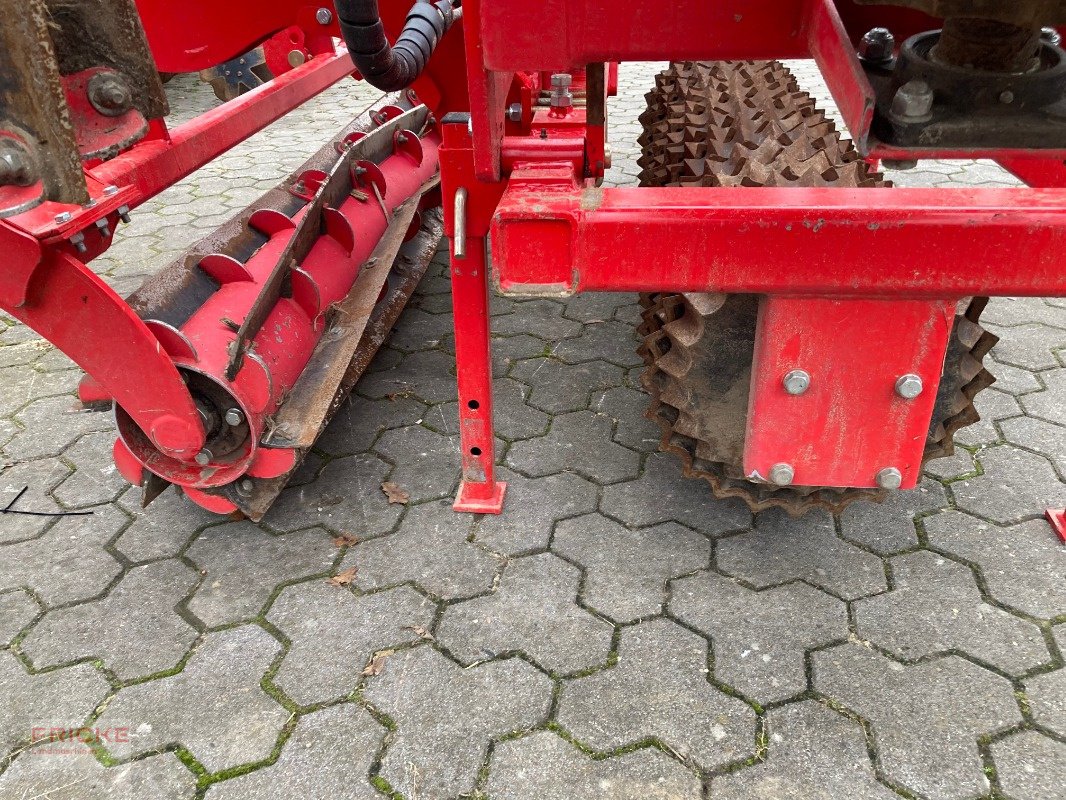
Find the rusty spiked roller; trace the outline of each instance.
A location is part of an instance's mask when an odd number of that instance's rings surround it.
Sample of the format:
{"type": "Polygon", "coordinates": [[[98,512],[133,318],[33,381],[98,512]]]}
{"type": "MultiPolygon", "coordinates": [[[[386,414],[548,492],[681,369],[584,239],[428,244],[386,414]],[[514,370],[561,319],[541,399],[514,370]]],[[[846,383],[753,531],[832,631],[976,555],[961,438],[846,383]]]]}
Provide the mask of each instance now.
{"type": "MultiPolygon", "coordinates": [[[[172,482],[197,504],[218,513],[241,512],[257,520],[265,513],[373,356],[429,264],[441,235],[436,126],[427,109],[389,104],[373,112],[363,130],[347,129],[339,141],[324,148],[288,180],[146,283],[128,299],[178,369],[197,408],[206,437],[203,448],[183,456],[161,450],[119,406],[115,410],[119,434],[114,447],[115,462],[126,480],[144,487],[145,505],[172,482]]],[[[83,402],[104,401],[89,378],[79,389],[83,402]]]]}

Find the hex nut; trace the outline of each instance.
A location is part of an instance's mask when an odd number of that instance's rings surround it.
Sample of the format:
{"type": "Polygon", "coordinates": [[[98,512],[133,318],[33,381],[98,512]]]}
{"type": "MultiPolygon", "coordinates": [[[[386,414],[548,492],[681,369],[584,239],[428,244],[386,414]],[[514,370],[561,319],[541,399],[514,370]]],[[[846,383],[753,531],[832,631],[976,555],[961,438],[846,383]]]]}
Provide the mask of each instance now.
{"type": "Polygon", "coordinates": [[[890,29],[879,27],[870,30],[863,37],[860,43],[858,53],[861,60],[869,64],[884,64],[891,61],[894,55],[895,47],[895,39],[890,29]]]}
{"type": "Polygon", "coordinates": [[[892,100],[891,111],[893,115],[901,119],[912,122],[926,121],[930,118],[935,98],[932,89],[925,81],[916,79],[910,81],[899,88],[892,100]]]}

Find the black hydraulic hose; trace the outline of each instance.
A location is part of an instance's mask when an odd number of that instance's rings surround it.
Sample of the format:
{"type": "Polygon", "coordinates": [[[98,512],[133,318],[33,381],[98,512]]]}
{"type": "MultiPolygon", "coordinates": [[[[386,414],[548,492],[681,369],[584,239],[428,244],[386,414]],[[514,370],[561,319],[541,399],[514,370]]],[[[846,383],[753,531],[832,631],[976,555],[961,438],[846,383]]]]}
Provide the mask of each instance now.
{"type": "Polygon", "coordinates": [[[407,15],[405,25],[394,46],[389,46],[379,14],[377,0],[335,0],[339,26],[356,68],[367,82],[384,91],[397,91],[409,87],[421,74],[438,43],[457,17],[450,0],[418,0],[407,15]]]}

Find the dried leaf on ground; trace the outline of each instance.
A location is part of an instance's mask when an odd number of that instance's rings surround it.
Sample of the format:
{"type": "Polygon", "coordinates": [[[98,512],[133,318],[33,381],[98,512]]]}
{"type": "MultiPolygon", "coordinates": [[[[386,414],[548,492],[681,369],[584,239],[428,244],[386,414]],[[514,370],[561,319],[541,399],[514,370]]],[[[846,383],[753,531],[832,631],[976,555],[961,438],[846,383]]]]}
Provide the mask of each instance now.
{"type": "Polygon", "coordinates": [[[339,548],[354,545],[359,542],[359,538],[354,534],[346,532],[343,532],[332,539],[333,545],[339,548]]]}
{"type": "Polygon", "coordinates": [[[428,640],[433,640],[434,638],[433,634],[428,631],[429,630],[422,626],[405,626],[405,629],[411,631],[423,639],[428,640]]]}
{"type": "Polygon", "coordinates": [[[391,649],[382,651],[374,655],[374,656],[362,673],[365,676],[374,676],[380,674],[384,667],[387,657],[393,655],[396,651],[391,649]]]}
{"type": "Polygon", "coordinates": [[[357,568],[353,567],[339,573],[335,576],[327,580],[327,584],[338,587],[345,587],[350,585],[355,579],[357,572],[357,568]]]}
{"type": "Polygon", "coordinates": [[[410,495],[397,484],[392,482],[385,482],[381,484],[381,488],[388,499],[389,504],[407,504],[410,499],[410,495]]]}

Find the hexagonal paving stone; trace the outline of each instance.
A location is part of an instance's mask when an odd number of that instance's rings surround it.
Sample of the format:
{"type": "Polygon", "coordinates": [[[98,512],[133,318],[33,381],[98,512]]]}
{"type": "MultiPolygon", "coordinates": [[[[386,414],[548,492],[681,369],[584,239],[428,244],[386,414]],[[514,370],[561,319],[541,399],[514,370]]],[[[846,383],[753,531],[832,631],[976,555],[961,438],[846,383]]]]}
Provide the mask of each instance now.
{"type": "MultiPolygon", "coordinates": [[[[1026,323],[1038,323],[1055,327],[1066,328],[1066,309],[1049,306],[1042,298],[1030,297],[994,297],[989,303],[982,315],[982,322],[1007,327],[1022,325],[1026,323]]],[[[1000,332],[1001,336],[1010,336],[1011,330],[1000,332]]]]}
{"type": "Polygon", "coordinates": [[[4,391],[0,398],[0,416],[9,416],[31,401],[52,396],[71,393],[76,387],[78,378],[75,372],[56,372],[52,373],[40,372],[31,368],[18,367],[0,368],[0,386],[4,386],[4,391]]]}
{"type": "Polygon", "coordinates": [[[457,387],[454,375],[455,360],[443,351],[426,351],[407,355],[399,365],[389,369],[367,373],[359,382],[358,389],[360,394],[375,399],[411,396],[430,404],[453,400],[457,395],[457,387]]]}
{"type": "Polygon", "coordinates": [[[573,471],[598,483],[605,484],[636,477],[639,472],[639,455],[611,441],[611,420],[607,417],[587,410],[557,416],[553,419],[551,431],[544,437],[514,443],[508,452],[506,462],[508,466],[533,477],[540,477],[564,471],[573,471]]]}
{"type": "Polygon", "coordinates": [[[985,450],[978,458],[985,474],[952,485],[958,508],[1003,524],[1043,513],[1047,507],[1061,507],[1066,504],[1066,486],[1059,481],[1051,465],[1046,459],[1010,445],[985,450]]]}
{"type": "Polygon", "coordinates": [[[976,745],[976,737],[999,731],[1022,720],[1009,681],[958,657],[950,656],[907,667],[853,643],[812,654],[814,689],[858,713],[872,724],[875,745],[885,776],[905,788],[935,800],[959,800],[985,794],[990,789],[976,745]]]}
{"type": "Polygon", "coordinates": [[[543,668],[556,673],[570,673],[604,664],[611,646],[613,627],[575,604],[581,574],[577,568],[548,553],[514,560],[504,568],[499,587],[494,593],[447,607],[437,632],[438,641],[457,657],[467,663],[494,658],[503,653],[522,651],[543,668]]]}
{"type": "Polygon", "coordinates": [[[767,715],[768,747],[765,761],[734,773],[712,779],[711,796],[723,800],[806,800],[810,798],[846,798],[850,800],[890,800],[899,796],[877,781],[867,752],[865,736],[860,725],[816,702],[809,700],[771,710],[767,715]]]}
{"type": "Polygon", "coordinates": [[[458,484],[460,474],[459,435],[444,436],[420,425],[414,425],[387,431],[379,438],[375,446],[377,452],[396,465],[389,479],[404,489],[415,503],[452,496],[458,484]]]}
{"type": "Polygon", "coordinates": [[[0,589],[22,586],[35,591],[42,601],[51,606],[88,599],[104,591],[121,570],[120,564],[103,548],[129,520],[112,505],[94,508],[92,515],[60,517],[44,535],[37,538],[0,546],[0,589]]]}
{"type": "Polygon", "coordinates": [[[1032,417],[1016,417],[1002,422],[1001,426],[1007,441],[1038,452],[1048,457],[1058,469],[1060,476],[1066,475],[1066,428],[1032,417]]]}
{"type": "Polygon", "coordinates": [[[269,756],[289,713],[261,689],[260,680],[280,649],[280,644],[264,630],[254,625],[245,625],[207,635],[181,672],[175,675],[122,689],[97,721],[97,727],[129,727],[129,742],[113,742],[107,747],[116,758],[123,758],[180,743],[211,772],[265,759],[269,756]]]}
{"type": "Polygon", "coordinates": [[[114,800],[192,800],[195,794],[196,778],[173,753],[160,754],[137,761],[108,768],[88,754],[73,756],[51,756],[30,750],[15,760],[10,768],[0,776],[0,796],[14,800],[114,800]]]}
{"type": "Polygon", "coordinates": [[[398,397],[392,400],[387,399],[371,400],[353,395],[338,412],[327,428],[315,443],[315,448],[335,456],[366,452],[384,430],[421,422],[428,409],[425,404],[412,397],[398,397]]]}
{"type": "Polygon", "coordinates": [[[131,487],[118,501],[119,506],[134,518],[133,522],[119,537],[114,544],[115,549],[134,563],[161,558],[174,557],[182,551],[198,531],[210,524],[222,522],[225,518],[204,509],[185,497],[176,487],[165,490],[146,509],[142,505],[142,490],[138,487],[131,487]]]}
{"type": "Polygon", "coordinates": [[[388,536],[360,543],[349,549],[341,566],[342,570],[353,567],[357,569],[356,584],[364,590],[413,582],[432,595],[445,599],[473,596],[490,590],[501,560],[470,542],[469,538],[475,521],[471,515],[455,513],[447,501],[416,506],[410,509],[400,530],[388,536]]]}
{"type": "Polygon", "coordinates": [[[711,548],[706,538],[672,522],[641,530],[629,530],[597,513],[559,522],[551,549],[555,552],[582,565],[586,571],[583,598],[591,607],[617,621],[624,622],[661,613],[666,596],[666,584],[670,579],[707,567],[711,548]]]}
{"type": "Polygon", "coordinates": [[[519,739],[503,742],[495,747],[490,766],[488,795],[495,800],[625,800],[696,800],[702,796],[701,784],[697,777],[663,752],[648,748],[603,760],[593,760],[578,749],[550,732],[542,731],[519,739]]]}
{"type": "Polygon", "coordinates": [[[1066,332],[1054,329],[1038,324],[1025,324],[1011,328],[994,331],[1002,338],[992,351],[997,361],[1033,371],[1043,370],[1060,366],[1052,352],[1054,348],[1066,345],[1066,332]]]}
{"type": "Polygon", "coordinates": [[[309,705],[345,696],[353,691],[365,666],[375,652],[421,639],[416,629],[428,630],[433,621],[435,605],[409,587],[404,587],[358,596],[346,589],[329,585],[325,581],[317,580],[288,587],[281,592],[267,616],[290,640],[291,644],[273,682],[300,705],[309,705]]]}
{"type": "Polygon", "coordinates": [[[1058,369],[1042,373],[1040,377],[1045,387],[1037,386],[1038,391],[1022,396],[1019,401],[1022,406],[1028,414],[1053,422],[1061,424],[1066,418],[1066,369],[1058,369]]]}
{"type": "Polygon", "coordinates": [[[392,468],[373,453],[331,460],[322,470],[315,482],[306,486],[290,487],[283,492],[262,521],[267,525],[278,530],[294,530],[304,527],[312,521],[357,534],[362,539],[386,533],[394,527],[403,510],[402,506],[390,504],[380,488],[392,468]]]}
{"type": "Polygon", "coordinates": [[[77,400],[71,396],[59,396],[33,401],[15,417],[25,430],[18,434],[4,447],[10,457],[21,461],[50,456],[57,456],[69,447],[77,438],[86,433],[98,431],[112,431],[115,425],[110,414],[77,410],[77,400]]]}
{"type": "Polygon", "coordinates": [[[601,394],[605,390],[623,385],[625,372],[619,367],[596,359],[572,366],[558,359],[541,357],[520,361],[512,369],[511,376],[532,387],[527,403],[535,408],[553,414],[583,410],[589,407],[592,396],[601,394]]]}
{"type": "Polygon", "coordinates": [[[452,797],[472,790],[490,741],[510,732],[529,729],[546,718],[551,699],[552,683],[548,677],[520,659],[510,659],[463,669],[426,645],[389,656],[381,674],[369,679],[364,693],[368,701],[398,723],[396,731],[381,763],[381,776],[406,797],[452,797]]]}
{"type": "Polygon", "coordinates": [[[848,635],[847,609],[843,602],[819,590],[799,582],[758,592],[746,588],[731,579],[707,571],[672,583],[670,610],[678,619],[710,636],[714,646],[714,676],[762,704],[782,700],[807,689],[804,657],[807,649],[846,639],[848,635]]]}
{"type": "Polygon", "coordinates": [[[604,487],[601,510],[628,525],[641,527],[674,520],[709,535],[717,535],[750,527],[753,517],[743,502],[735,499],[719,500],[714,497],[705,481],[687,479],[682,474],[679,460],[670,453],[655,453],[646,459],[643,475],[634,481],[604,487]]]}
{"type": "Polygon", "coordinates": [[[644,362],[637,352],[639,341],[634,325],[610,320],[599,320],[586,323],[585,329],[581,337],[560,342],[553,350],[556,357],[569,363],[578,363],[598,358],[610,363],[625,367],[638,366],[644,362]]]}
{"type": "Polygon", "coordinates": [[[39,614],[41,610],[30,594],[22,589],[0,593],[0,648],[6,647],[15,636],[39,614]]]}
{"type": "Polygon", "coordinates": [[[562,519],[594,511],[597,504],[597,487],[579,476],[568,473],[561,473],[540,478],[527,478],[503,468],[496,472],[496,479],[508,484],[504,514],[483,516],[474,528],[474,540],[495,552],[513,556],[547,548],[555,523],[562,519]]]}
{"type": "Polygon", "coordinates": [[[1051,618],[1063,613],[1066,608],[1066,600],[1062,592],[1062,576],[1066,567],[1066,552],[1045,520],[1034,520],[1004,528],[1000,528],[956,511],[947,511],[924,520],[930,546],[976,564],[980,569],[987,588],[994,599],[1036,617],[1051,618]]]}
{"type": "Polygon", "coordinates": [[[636,300],[637,295],[626,293],[602,292],[590,292],[572,296],[567,299],[563,313],[565,318],[579,321],[583,323],[595,324],[612,319],[620,306],[632,304],[636,300]]]}
{"type": "Polygon", "coordinates": [[[451,319],[446,315],[432,314],[414,307],[408,307],[397,321],[390,334],[389,345],[405,352],[410,352],[435,349],[441,346],[442,340],[453,328],[451,319]]]}
{"type": "Polygon", "coordinates": [[[1033,731],[1023,731],[991,745],[990,749],[996,765],[997,775],[1005,797],[1009,800],[1061,800],[1066,781],[1066,744],[1049,738],[1033,731]]]}
{"type": "Polygon", "coordinates": [[[837,537],[831,518],[827,512],[813,511],[798,519],[790,517],[783,511],[773,509],[757,515],[754,531],[721,539],[718,544],[717,563],[721,571],[740,578],[760,588],[800,579],[845,599],[853,599],[885,590],[887,586],[882,561],[837,537]]]}
{"type": "Polygon", "coordinates": [[[844,539],[856,543],[882,554],[894,553],[918,545],[918,540],[914,520],[916,515],[941,508],[948,504],[944,488],[934,480],[924,479],[915,490],[891,492],[883,504],[860,502],[848,506],[841,515],[841,534],[844,539]]]}
{"type": "Polygon", "coordinates": [[[179,561],[169,560],[132,568],[104,599],[48,612],[23,641],[22,649],[38,669],[88,657],[98,658],[123,681],[132,680],[174,667],[186,653],[197,636],[197,632],[174,611],[174,606],[197,584],[199,577],[195,571],[179,561]]]}
{"type": "Polygon", "coordinates": [[[202,584],[187,604],[188,608],[208,626],[216,626],[257,616],[278,584],[329,572],[337,553],[327,532],[319,528],[276,536],[266,533],[250,522],[245,521],[210,528],[200,534],[185,555],[205,571],[202,584]]]}
{"type": "MultiPolygon", "coordinates": [[[[1029,678],[1024,684],[1033,717],[1037,723],[1066,738],[1066,669],[1060,668],[1055,671],[1029,678]]],[[[1055,628],[1055,636],[1060,652],[1066,652],[1066,631],[1061,624],[1055,628]]]]}
{"type": "Polygon", "coordinates": [[[892,559],[893,591],[884,594],[858,600],[853,607],[858,635],[892,652],[897,658],[912,660],[938,652],[961,651],[1012,674],[1020,674],[1049,660],[1050,656],[1039,627],[984,602],[969,568],[927,551],[919,551],[892,559]]]}
{"type": "Polygon", "coordinates": [[[645,414],[651,398],[643,391],[627,387],[618,387],[594,394],[591,408],[594,412],[607,414],[615,424],[614,441],[640,452],[654,452],[658,449],[663,434],[659,424],[647,418],[645,414]]]}
{"type": "MultiPolygon", "coordinates": [[[[50,495],[51,490],[71,474],[70,468],[57,459],[52,458],[19,463],[8,467],[0,473],[0,508],[10,507],[17,511],[28,511],[37,513],[62,512],[61,508],[50,495]]],[[[27,514],[0,514],[0,543],[27,539],[38,535],[55,521],[52,517],[27,514]]]]}
{"type": "Polygon", "coordinates": [[[707,770],[749,757],[754,753],[755,713],[748,705],[715,689],[707,680],[708,642],[669,620],[654,620],[623,629],[617,664],[609,669],[565,683],[559,701],[558,722],[578,740],[600,751],[609,751],[654,737],[680,756],[707,770]]]}
{"type": "Polygon", "coordinates": [[[285,745],[276,763],[253,772],[212,785],[205,796],[210,800],[261,800],[268,797],[283,797],[289,800],[324,800],[328,798],[344,798],[352,800],[377,800],[381,797],[365,778],[380,748],[385,731],[366,710],[350,703],[346,703],[302,716],[293,735],[285,745]]]}
{"type": "Polygon", "coordinates": [[[562,317],[564,306],[557,302],[546,299],[535,299],[518,303],[513,314],[494,320],[492,326],[494,332],[504,334],[529,334],[552,343],[581,335],[583,327],[580,323],[562,317]]]}
{"type": "Polygon", "coordinates": [[[70,508],[77,508],[112,501],[130,485],[117,470],[112,453],[115,437],[112,431],[85,435],[63,453],[63,458],[74,464],[76,471],[54,490],[55,497],[70,508]]]}
{"type": "Polygon", "coordinates": [[[99,702],[105,698],[110,688],[103,676],[90,665],[84,664],[39,674],[31,675],[10,651],[0,651],[0,720],[0,765],[17,745],[25,745],[48,734],[33,731],[42,727],[77,728],[82,725],[99,702]]]}

